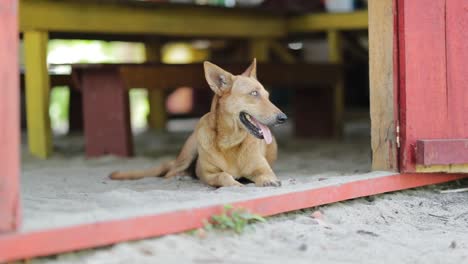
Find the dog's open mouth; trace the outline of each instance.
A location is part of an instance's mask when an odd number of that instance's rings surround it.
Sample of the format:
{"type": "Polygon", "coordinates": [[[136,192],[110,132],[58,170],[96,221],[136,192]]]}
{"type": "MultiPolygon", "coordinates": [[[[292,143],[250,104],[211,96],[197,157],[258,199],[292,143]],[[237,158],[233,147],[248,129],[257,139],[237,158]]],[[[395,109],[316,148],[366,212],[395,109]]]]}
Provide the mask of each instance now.
{"type": "Polygon", "coordinates": [[[272,137],[270,129],[265,125],[261,123],[252,116],[244,112],[241,112],[239,117],[241,121],[250,133],[256,137],[260,139],[264,139],[267,144],[270,144],[272,141],[272,137]]]}

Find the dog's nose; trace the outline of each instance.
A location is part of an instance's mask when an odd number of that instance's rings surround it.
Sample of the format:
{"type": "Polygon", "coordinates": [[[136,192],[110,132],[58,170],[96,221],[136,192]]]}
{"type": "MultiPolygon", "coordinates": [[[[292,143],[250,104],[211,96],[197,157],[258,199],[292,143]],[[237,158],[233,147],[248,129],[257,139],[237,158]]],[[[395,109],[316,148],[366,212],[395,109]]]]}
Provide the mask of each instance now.
{"type": "Polygon", "coordinates": [[[277,123],[280,124],[284,123],[289,118],[285,115],[287,114],[281,113],[277,115],[276,120],[277,118],[277,123]]]}

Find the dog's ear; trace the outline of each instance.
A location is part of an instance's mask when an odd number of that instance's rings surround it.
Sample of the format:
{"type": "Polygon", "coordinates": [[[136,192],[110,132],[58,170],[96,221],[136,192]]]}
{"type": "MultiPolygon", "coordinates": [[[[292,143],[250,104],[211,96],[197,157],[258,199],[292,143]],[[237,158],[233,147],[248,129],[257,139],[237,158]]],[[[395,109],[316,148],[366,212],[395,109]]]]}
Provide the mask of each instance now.
{"type": "Polygon", "coordinates": [[[256,69],[256,58],[254,58],[252,63],[251,64],[242,74],[242,76],[251,77],[256,79],[257,78],[256,69]]]}
{"type": "Polygon", "coordinates": [[[232,87],[233,75],[214,64],[207,61],[205,61],[204,64],[205,77],[210,87],[216,94],[220,96],[226,91],[232,87]]]}

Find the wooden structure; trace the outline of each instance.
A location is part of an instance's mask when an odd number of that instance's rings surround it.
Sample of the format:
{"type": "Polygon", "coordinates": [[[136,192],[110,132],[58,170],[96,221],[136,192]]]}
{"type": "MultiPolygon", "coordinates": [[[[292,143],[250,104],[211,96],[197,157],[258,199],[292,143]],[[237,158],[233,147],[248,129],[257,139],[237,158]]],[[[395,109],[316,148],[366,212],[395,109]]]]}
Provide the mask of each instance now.
{"type": "MultiPolygon", "coordinates": [[[[464,112],[466,108],[466,69],[461,63],[466,61],[466,31],[460,30],[468,21],[462,0],[436,0],[429,2],[421,0],[381,0],[369,1],[371,72],[371,101],[373,168],[385,170],[418,171],[422,168],[440,171],[450,171],[456,168],[466,168],[466,141],[468,137],[464,112]],[[446,156],[448,147],[461,154],[446,156]]],[[[0,141],[3,147],[0,151],[0,254],[0,262],[4,262],[80,249],[107,245],[118,242],[178,232],[199,227],[207,217],[220,211],[222,205],[172,212],[149,216],[26,233],[17,230],[21,218],[18,207],[19,152],[18,107],[18,85],[16,53],[11,51],[16,49],[16,22],[17,2],[13,0],[0,0],[0,20],[5,27],[1,31],[0,55],[7,60],[0,61],[0,73],[2,77],[2,93],[0,97],[0,141]]],[[[265,216],[359,197],[465,178],[466,174],[395,173],[385,176],[331,186],[244,201],[233,205],[244,207],[265,216]]],[[[113,32],[118,28],[140,34],[144,33],[134,28],[132,24],[96,23],[96,16],[74,12],[69,2],[60,2],[54,7],[51,1],[20,1],[27,5],[21,19],[27,49],[35,49],[41,57],[44,53],[44,43],[49,29],[74,30],[73,24],[84,16],[82,23],[91,30],[94,26],[113,32]],[[24,22],[27,16],[38,19],[46,10],[51,21],[37,21],[37,26],[24,22]],[[34,3],[43,3],[46,8],[34,3]],[[74,18],[72,23],[66,18],[74,18]]],[[[26,62],[31,75],[37,74],[38,83],[28,83],[29,99],[38,98],[43,101],[28,109],[31,115],[47,122],[43,107],[47,98],[48,80],[45,73],[45,61],[29,58],[26,62]],[[31,74],[31,69],[38,71],[31,74]]],[[[31,123],[38,129],[37,154],[48,156],[47,127],[42,124],[31,123]]],[[[268,21],[272,22],[266,15],[265,20],[255,21],[260,26],[245,29],[251,38],[257,36],[254,30],[262,27],[268,34],[268,21]]],[[[180,24],[172,29],[181,34],[188,34],[180,24]]],[[[101,10],[110,21],[113,17],[111,11],[101,10]]],[[[276,34],[285,32],[280,23],[276,34]]],[[[244,32],[241,27],[232,31],[236,34],[244,32]]],[[[187,11],[189,20],[196,11],[187,11]]],[[[225,25],[232,22],[226,20],[216,24],[225,25]]],[[[129,16],[123,16],[121,21],[129,21],[129,16]]],[[[330,33],[331,38],[338,39],[336,33],[330,33]]],[[[112,7],[112,12],[120,11],[119,7],[112,7]]],[[[204,23],[192,17],[194,23],[204,23]]],[[[165,24],[159,20],[154,22],[165,24]]]]}
{"type": "MultiPolygon", "coordinates": [[[[199,87],[206,87],[202,64],[169,65],[159,64],[127,64],[111,65],[100,64],[98,65],[75,65],[73,69],[73,76],[79,88],[83,94],[86,151],[87,157],[93,157],[109,154],[121,156],[133,156],[133,148],[129,112],[129,103],[128,90],[133,87],[149,88],[150,91],[161,91],[182,86],[199,87]]],[[[279,85],[296,91],[294,105],[296,134],[300,136],[324,136],[333,134],[335,121],[333,114],[332,96],[335,84],[340,83],[341,69],[340,65],[326,64],[267,64],[259,65],[258,75],[262,83],[266,85],[279,85]],[[311,119],[322,120],[319,122],[307,122],[311,119]]],[[[241,73],[246,66],[241,64],[228,64],[220,66],[233,73],[241,73]]]]}
{"type": "MultiPolygon", "coordinates": [[[[24,38],[26,57],[26,80],[27,114],[29,121],[28,139],[31,153],[40,158],[46,158],[52,154],[52,141],[47,107],[50,82],[47,72],[46,57],[47,40],[51,37],[71,38],[88,35],[96,39],[148,39],[149,51],[146,56],[153,61],[159,59],[151,38],[155,36],[172,37],[237,38],[250,39],[252,44],[250,54],[259,58],[259,62],[264,60],[269,41],[285,37],[290,34],[304,34],[308,32],[328,32],[331,62],[341,62],[340,30],[367,29],[367,12],[358,12],[351,15],[335,14],[304,15],[291,18],[260,10],[238,9],[225,9],[206,7],[166,6],[148,2],[111,1],[107,2],[83,1],[20,0],[19,18],[21,31],[24,38]],[[357,21],[349,24],[348,20],[357,21]]],[[[342,128],[343,104],[343,87],[339,83],[335,89],[334,102],[335,135],[339,135],[342,128]]],[[[157,117],[164,119],[160,105],[163,95],[152,93],[151,98],[151,121],[153,127],[161,127],[161,121],[156,121],[157,117]]]]}

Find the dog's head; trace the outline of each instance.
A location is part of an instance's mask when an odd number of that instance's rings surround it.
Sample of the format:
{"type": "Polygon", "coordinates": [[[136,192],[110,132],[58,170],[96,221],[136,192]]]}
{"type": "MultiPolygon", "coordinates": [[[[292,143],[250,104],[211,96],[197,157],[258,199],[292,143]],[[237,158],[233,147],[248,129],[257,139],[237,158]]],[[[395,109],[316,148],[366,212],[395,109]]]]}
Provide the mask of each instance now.
{"type": "Polygon", "coordinates": [[[251,65],[240,75],[234,75],[209,62],[204,62],[205,77],[210,87],[219,98],[219,103],[225,113],[235,118],[238,123],[254,136],[260,139],[264,139],[269,144],[272,140],[271,132],[268,127],[273,125],[282,124],[287,120],[287,116],[270,101],[268,92],[257,79],[256,74],[256,60],[254,59],[251,65]]]}

